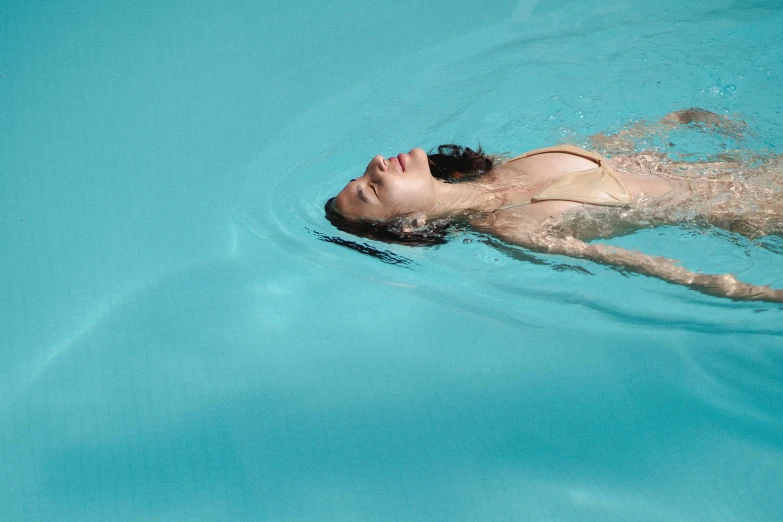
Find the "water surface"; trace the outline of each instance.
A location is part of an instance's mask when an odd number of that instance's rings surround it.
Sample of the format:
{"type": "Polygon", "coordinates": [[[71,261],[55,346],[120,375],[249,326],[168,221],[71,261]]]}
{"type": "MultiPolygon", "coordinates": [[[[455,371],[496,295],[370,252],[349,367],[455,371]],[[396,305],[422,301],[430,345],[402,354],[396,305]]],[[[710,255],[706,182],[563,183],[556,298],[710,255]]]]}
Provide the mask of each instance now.
{"type": "MultiPolygon", "coordinates": [[[[692,130],[677,137],[672,153],[709,154],[735,149],[760,154],[782,152],[783,12],[777,2],[598,2],[498,2],[486,10],[465,2],[425,3],[408,0],[388,8],[347,1],[330,7],[157,2],[9,4],[0,9],[1,188],[0,363],[0,516],[10,520],[774,520],[783,509],[783,311],[779,305],[725,301],[659,281],[568,258],[535,256],[469,234],[434,250],[369,243],[386,252],[386,262],[323,238],[358,241],[335,230],[323,217],[322,204],[374,156],[452,141],[512,153],[560,142],[582,143],[591,135],[692,105],[743,119],[753,131],[732,143],[692,130]]],[[[783,287],[780,241],[752,241],[715,231],[666,227],[611,240],[613,244],[676,258],[692,269],[734,273],[746,281],[783,287]]]]}

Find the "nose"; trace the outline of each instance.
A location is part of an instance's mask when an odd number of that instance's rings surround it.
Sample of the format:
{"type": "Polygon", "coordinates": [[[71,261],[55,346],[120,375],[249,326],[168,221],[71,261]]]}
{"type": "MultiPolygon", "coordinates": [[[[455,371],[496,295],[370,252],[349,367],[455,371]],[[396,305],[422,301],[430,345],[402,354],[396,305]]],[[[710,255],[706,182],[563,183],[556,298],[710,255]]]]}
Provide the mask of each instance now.
{"type": "Polygon", "coordinates": [[[381,170],[385,172],[387,170],[385,157],[381,155],[378,155],[373,158],[371,162],[376,164],[380,169],[381,170]]]}

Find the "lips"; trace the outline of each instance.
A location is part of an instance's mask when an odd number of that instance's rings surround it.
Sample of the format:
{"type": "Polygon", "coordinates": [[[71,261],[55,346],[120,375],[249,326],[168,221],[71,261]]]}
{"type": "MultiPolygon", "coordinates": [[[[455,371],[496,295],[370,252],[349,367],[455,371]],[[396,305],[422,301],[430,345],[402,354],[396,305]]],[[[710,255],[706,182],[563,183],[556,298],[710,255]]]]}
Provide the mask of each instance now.
{"type": "Polygon", "coordinates": [[[407,159],[403,153],[399,153],[396,158],[400,164],[401,168],[404,172],[406,167],[407,159]]]}

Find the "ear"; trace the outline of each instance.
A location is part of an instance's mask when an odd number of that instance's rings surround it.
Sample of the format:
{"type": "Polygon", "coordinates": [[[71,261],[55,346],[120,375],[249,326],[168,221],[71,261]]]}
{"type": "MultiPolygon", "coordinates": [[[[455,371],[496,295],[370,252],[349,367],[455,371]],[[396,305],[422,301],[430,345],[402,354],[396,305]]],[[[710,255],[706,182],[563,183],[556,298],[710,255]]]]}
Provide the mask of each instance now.
{"type": "Polygon", "coordinates": [[[416,232],[414,231],[419,230],[426,226],[427,222],[426,216],[422,212],[414,215],[407,218],[401,228],[402,232],[407,233],[416,232]]]}

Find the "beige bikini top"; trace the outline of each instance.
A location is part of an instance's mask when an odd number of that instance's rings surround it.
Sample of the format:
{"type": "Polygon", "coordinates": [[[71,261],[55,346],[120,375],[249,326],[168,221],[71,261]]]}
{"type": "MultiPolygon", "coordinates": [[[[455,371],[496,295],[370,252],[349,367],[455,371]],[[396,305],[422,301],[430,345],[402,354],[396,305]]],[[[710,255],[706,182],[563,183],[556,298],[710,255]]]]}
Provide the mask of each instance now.
{"type": "Polygon", "coordinates": [[[499,210],[515,207],[546,200],[563,200],[602,206],[626,206],[631,204],[632,200],[626,186],[612,167],[606,164],[606,160],[598,154],[570,145],[561,145],[534,150],[513,158],[508,162],[546,153],[565,153],[585,158],[595,162],[598,166],[592,169],[573,172],[565,175],[554,181],[538,194],[529,200],[501,207],[499,210]]]}

